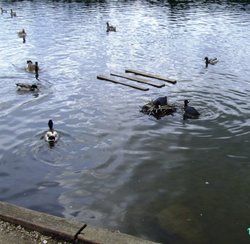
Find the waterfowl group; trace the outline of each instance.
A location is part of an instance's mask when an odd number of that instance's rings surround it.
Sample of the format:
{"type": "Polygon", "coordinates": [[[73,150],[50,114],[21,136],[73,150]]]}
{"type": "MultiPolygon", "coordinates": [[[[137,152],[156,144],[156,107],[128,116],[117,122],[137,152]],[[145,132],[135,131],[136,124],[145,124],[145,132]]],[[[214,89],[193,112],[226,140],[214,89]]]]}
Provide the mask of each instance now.
{"type": "Polygon", "coordinates": [[[49,130],[45,133],[44,137],[45,141],[46,141],[51,145],[53,145],[58,141],[59,137],[59,133],[58,135],[57,131],[54,130],[53,125],[53,121],[51,120],[49,120],[48,123],[49,130]]]}
{"type": "MultiPolygon", "coordinates": [[[[177,110],[176,106],[168,104],[167,97],[168,96],[163,96],[165,97],[160,97],[153,101],[146,104],[141,108],[141,112],[145,113],[146,114],[154,116],[157,119],[159,119],[167,115],[173,115],[177,110]]],[[[188,100],[184,100],[184,111],[183,118],[184,120],[189,119],[198,119],[200,114],[194,107],[188,106],[189,101],[188,100]]]]}
{"type": "MultiPolygon", "coordinates": [[[[153,115],[158,118],[160,118],[166,115],[172,114],[176,111],[176,107],[172,105],[168,104],[167,96],[163,96],[165,97],[160,97],[151,102],[144,105],[142,111],[148,114],[153,115]]],[[[184,99],[184,110],[183,119],[194,119],[199,118],[200,114],[195,108],[188,105],[189,101],[184,99]]],[[[49,119],[48,124],[49,130],[45,133],[44,138],[48,143],[53,144],[58,141],[59,135],[53,128],[53,121],[49,119]]],[[[38,86],[35,84],[20,83],[16,83],[17,89],[20,91],[39,91],[38,86]]],[[[38,79],[38,70],[39,72],[38,62],[33,63],[30,59],[27,62],[27,72],[31,72],[36,74],[36,78],[38,79]]],[[[209,64],[213,65],[218,62],[217,58],[211,58],[205,57],[206,68],[209,64]]],[[[107,27],[106,32],[116,32],[116,27],[106,22],[107,27]]],[[[24,39],[24,43],[27,34],[23,28],[21,31],[17,32],[18,36],[19,37],[24,39]]],[[[11,17],[16,17],[16,13],[11,8],[10,13],[11,17]]],[[[1,13],[7,13],[7,10],[1,9],[1,13]]]]}
{"type": "Polygon", "coordinates": [[[111,31],[116,32],[116,27],[113,26],[108,23],[110,22],[106,22],[107,28],[107,30],[105,31],[110,32],[111,31]]]}
{"type": "Polygon", "coordinates": [[[208,67],[209,64],[213,65],[217,63],[218,61],[218,59],[217,58],[213,58],[209,59],[210,58],[206,57],[204,58],[206,67],[208,67]]]}

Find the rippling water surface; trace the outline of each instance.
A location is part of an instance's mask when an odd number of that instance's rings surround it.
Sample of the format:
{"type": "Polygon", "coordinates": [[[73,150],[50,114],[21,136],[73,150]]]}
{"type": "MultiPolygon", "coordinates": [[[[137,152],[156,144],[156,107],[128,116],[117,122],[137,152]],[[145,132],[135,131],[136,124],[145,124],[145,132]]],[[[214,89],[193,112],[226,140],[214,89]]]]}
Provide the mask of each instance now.
{"type": "Polygon", "coordinates": [[[0,42],[0,132],[0,200],[57,215],[76,219],[96,226],[114,229],[154,241],[166,243],[249,243],[250,239],[247,230],[250,225],[250,170],[249,133],[250,119],[249,105],[250,83],[250,6],[248,1],[217,1],[193,1],[106,1],[99,2],[87,1],[0,1],[2,7],[8,11],[12,8],[18,15],[12,19],[8,13],[0,14],[1,37],[0,42]],[[178,79],[176,85],[167,85],[160,89],[152,87],[146,92],[100,80],[95,76],[112,72],[123,73],[128,67],[178,79]],[[170,102],[175,103],[179,109],[175,115],[158,120],[140,113],[140,106],[151,100],[166,94],[170,102]],[[21,93],[16,91],[15,82],[36,82],[34,75],[26,72],[25,67],[28,59],[38,61],[41,69],[38,93],[21,93]],[[52,119],[61,137],[55,147],[50,148],[41,137],[46,132],[48,119],[52,119]],[[202,113],[200,119],[183,121],[181,107],[185,98],[202,113]],[[205,68],[204,56],[216,57],[220,60],[216,65],[205,68]],[[24,28],[28,34],[25,44],[17,36],[17,32],[24,28]],[[106,33],[106,20],[117,27],[117,32],[106,33]]]}

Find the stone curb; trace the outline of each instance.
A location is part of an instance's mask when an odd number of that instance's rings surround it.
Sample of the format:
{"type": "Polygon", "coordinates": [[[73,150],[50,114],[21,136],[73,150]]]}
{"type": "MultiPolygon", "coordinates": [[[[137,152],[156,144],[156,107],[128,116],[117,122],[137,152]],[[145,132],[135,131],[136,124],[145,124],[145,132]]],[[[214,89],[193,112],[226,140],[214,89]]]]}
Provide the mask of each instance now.
{"type": "Polygon", "coordinates": [[[19,225],[27,229],[32,231],[36,231],[44,235],[50,236],[59,239],[74,243],[95,244],[153,244],[154,242],[149,241],[118,232],[113,232],[108,230],[95,228],[83,223],[78,222],[73,220],[69,220],[55,216],[43,213],[17,206],[12,204],[6,203],[0,201],[0,219],[16,225],[19,225]]]}

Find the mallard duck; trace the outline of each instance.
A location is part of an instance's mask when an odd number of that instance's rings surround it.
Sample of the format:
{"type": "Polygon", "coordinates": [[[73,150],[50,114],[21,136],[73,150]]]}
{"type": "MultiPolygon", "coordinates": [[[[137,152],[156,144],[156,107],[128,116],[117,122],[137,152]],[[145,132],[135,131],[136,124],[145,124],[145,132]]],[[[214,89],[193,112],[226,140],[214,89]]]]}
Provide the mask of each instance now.
{"type": "Polygon", "coordinates": [[[39,68],[38,63],[39,62],[35,62],[35,64],[33,64],[31,60],[28,60],[27,63],[27,69],[29,72],[38,73],[39,68]]]}
{"type": "Polygon", "coordinates": [[[17,90],[20,91],[37,91],[39,90],[37,85],[35,84],[18,83],[17,84],[16,82],[17,90]]]}
{"type": "Polygon", "coordinates": [[[11,17],[16,17],[16,12],[14,12],[11,8],[10,13],[11,17]]]}
{"type": "Polygon", "coordinates": [[[24,29],[22,29],[22,31],[17,32],[18,36],[21,38],[26,37],[27,34],[26,33],[24,29]]]}
{"type": "Polygon", "coordinates": [[[6,13],[7,13],[7,10],[4,10],[1,6],[0,10],[1,8],[1,14],[6,13]]]}
{"type": "Polygon", "coordinates": [[[46,141],[51,144],[53,144],[57,142],[58,141],[59,135],[53,128],[53,121],[51,120],[49,120],[48,123],[49,130],[46,132],[44,136],[45,140],[46,141]]]}
{"type": "Polygon", "coordinates": [[[107,26],[107,32],[113,31],[116,32],[116,27],[113,26],[108,23],[110,22],[106,22],[107,26]]]}
{"type": "Polygon", "coordinates": [[[194,107],[188,106],[189,101],[188,100],[184,100],[184,112],[183,119],[196,119],[198,118],[200,114],[194,107]]]}
{"type": "Polygon", "coordinates": [[[210,59],[207,57],[204,58],[205,62],[207,68],[208,64],[214,65],[215,64],[219,61],[218,60],[217,58],[212,58],[210,59]]]}

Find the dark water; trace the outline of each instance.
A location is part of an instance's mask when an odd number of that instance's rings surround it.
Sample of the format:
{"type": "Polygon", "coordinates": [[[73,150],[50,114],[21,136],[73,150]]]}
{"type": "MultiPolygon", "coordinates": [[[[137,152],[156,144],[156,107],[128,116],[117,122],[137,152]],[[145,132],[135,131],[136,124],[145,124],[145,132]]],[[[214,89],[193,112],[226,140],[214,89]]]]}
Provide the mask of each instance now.
{"type": "Polygon", "coordinates": [[[9,13],[0,15],[1,36],[0,41],[0,132],[0,200],[9,202],[29,208],[78,220],[95,226],[115,229],[147,239],[164,243],[250,243],[250,237],[246,229],[250,226],[250,157],[249,147],[250,133],[249,105],[250,83],[250,6],[249,1],[107,1],[98,2],[64,1],[0,1],[1,8],[16,11],[17,17],[11,18],[9,13]],[[112,71],[123,73],[126,68],[141,70],[177,79],[177,83],[160,89],[152,87],[146,93],[132,88],[117,85],[96,79],[99,74],[108,74],[112,71]],[[202,113],[200,119],[182,122],[182,108],[175,115],[156,120],[140,113],[140,106],[151,100],[165,95],[180,108],[185,98],[202,113]],[[40,93],[17,93],[15,82],[36,82],[34,75],[26,72],[25,68],[27,59],[40,62],[40,93]],[[49,148],[41,137],[46,130],[48,119],[52,119],[61,137],[55,148],[49,148]],[[205,68],[204,56],[216,57],[220,60],[216,65],[205,68]],[[117,27],[117,33],[106,33],[106,20],[117,27]],[[27,33],[26,44],[16,34],[24,27],[27,33]]]}

